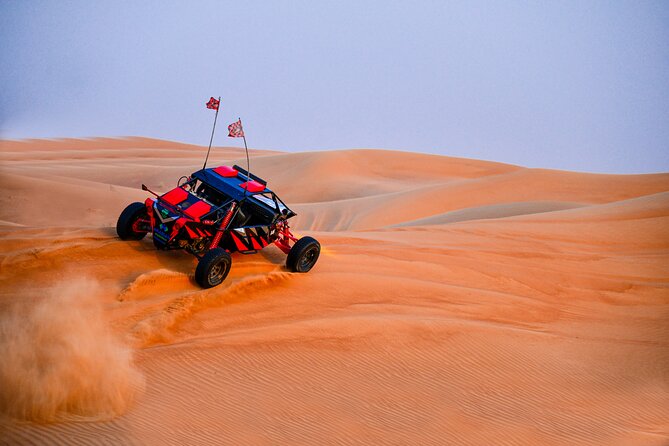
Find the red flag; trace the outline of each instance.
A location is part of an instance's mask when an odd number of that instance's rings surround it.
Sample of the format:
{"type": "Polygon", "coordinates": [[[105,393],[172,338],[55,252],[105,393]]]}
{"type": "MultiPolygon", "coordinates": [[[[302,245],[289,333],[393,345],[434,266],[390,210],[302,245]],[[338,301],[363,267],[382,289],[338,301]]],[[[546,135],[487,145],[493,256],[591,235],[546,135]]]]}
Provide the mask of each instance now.
{"type": "Polygon", "coordinates": [[[228,137],[244,137],[244,132],[242,126],[241,120],[239,118],[239,120],[233,123],[228,126],[229,133],[228,137]]]}
{"type": "Polygon", "coordinates": [[[206,103],[206,107],[209,109],[218,110],[220,101],[216,99],[213,97],[211,97],[209,101],[209,102],[206,103]]]}

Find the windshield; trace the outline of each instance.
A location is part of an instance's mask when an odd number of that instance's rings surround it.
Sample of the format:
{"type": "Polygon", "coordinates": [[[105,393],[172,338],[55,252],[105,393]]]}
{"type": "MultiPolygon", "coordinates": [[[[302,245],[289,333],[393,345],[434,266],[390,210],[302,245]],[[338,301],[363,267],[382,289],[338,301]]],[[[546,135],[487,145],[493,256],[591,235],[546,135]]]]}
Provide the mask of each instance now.
{"type": "Polygon", "coordinates": [[[261,202],[268,206],[275,211],[277,210],[277,203],[278,205],[278,211],[281,212],[285,209],[287,209],[285,205],[281,202],[277,202],[268,194],[257,194],[252,196],[252,198],[261,202]]]}

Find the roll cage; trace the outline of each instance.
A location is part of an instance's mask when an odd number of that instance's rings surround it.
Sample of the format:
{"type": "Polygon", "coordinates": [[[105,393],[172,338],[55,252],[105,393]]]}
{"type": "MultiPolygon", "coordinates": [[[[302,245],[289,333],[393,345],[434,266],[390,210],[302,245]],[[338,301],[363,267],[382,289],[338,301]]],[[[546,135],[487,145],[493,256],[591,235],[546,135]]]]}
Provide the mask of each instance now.
{"type": "Polygon", "coordinates": [[[176,207],[181,214],[193,203],[199,200],[203,201],[211,207],[210,211],[201,216],[200,220],[218,224],[226,215],[226,211],[232,202],[237,202],[236,215],[241,213],[242,219],[235,218],[235,223],[244,223],[236,227],[246,226],[269,225],[273,224],[280,219],[287,219],[296,215],[275,193],[266,187],[266,183],[256,175],[248,174],[249,178],[263,186],[265,189],[255,192],[251,192],[242,188],[247,178],[247,172],[238,166],[233,167],[240,172],[236,177],[224,177],[216,173],[214,169],[203,169],[194,173],[182,184],[178,187],[189,193],[189,198],[176,207]]]}

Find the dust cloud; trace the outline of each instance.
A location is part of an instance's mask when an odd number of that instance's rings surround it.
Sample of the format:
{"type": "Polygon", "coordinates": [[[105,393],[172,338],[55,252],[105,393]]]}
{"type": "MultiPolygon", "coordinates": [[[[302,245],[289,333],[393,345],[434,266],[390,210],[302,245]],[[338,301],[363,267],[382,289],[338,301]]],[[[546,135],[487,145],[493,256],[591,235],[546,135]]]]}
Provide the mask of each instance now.
{"type": "Polygon", "coordinates": [[[73,415],[109,419],[126,411],[143,387],[143,376],[133,363],[133,352],[110,330],[99,299],[101,288],[97,282],[89,280],[66,281],[53,288],[37,303],[19,304],[0,317],[0,411],[6,415],[21,419],[37,421],[54,421],[73,415]]]}

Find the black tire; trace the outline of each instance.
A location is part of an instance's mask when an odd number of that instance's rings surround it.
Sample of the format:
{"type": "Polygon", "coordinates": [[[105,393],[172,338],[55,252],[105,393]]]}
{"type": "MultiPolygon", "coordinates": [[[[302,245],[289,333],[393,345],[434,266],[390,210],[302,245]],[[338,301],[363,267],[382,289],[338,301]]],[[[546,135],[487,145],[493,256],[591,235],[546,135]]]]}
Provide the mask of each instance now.
{"type": "Polygon", "coordinates": [[[224,281],[230,270],[232,261],[229,253],[221,248],[214,248],[207,252],[199,261],[195,271],[195,281],[203,288],[210,288],[218,285],[224,281]]]}
{"type": "Polygon", "coordinates": [[[321,247],[318,241],[311,237],[302,237],[293,246],[289,252],[286,261],[286,266],[290,271],[295,272],[305,273],[312,269],[319,257],[321,247]]]}
{"type": "Polygon", "coordinates": [[[127,206],[120,215],[116,227],[118,236],[123,240],[141,240],[149,231],[137,231],[132,227],[136,221],[141,218],[148,218],[148,214],[144,203],[135,202],[127,206]]]}

